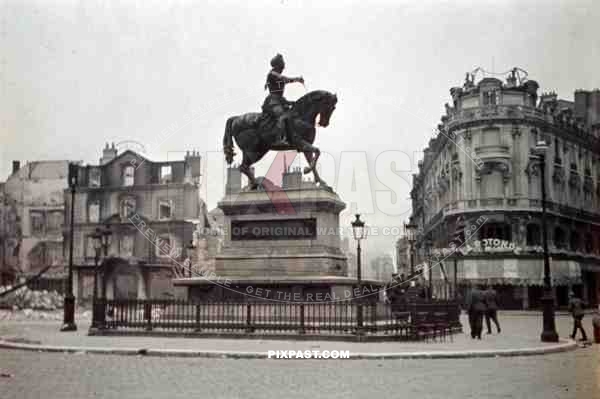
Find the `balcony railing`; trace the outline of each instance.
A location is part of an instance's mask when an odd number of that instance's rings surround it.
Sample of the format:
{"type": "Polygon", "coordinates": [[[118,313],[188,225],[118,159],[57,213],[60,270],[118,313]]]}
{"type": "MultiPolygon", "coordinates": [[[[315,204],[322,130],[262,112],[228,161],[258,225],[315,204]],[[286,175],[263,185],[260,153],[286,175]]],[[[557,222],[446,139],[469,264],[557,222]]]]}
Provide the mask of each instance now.
{"type": "Polygon", "coordinates": [[[530,107],[517,105],[499,105],[491,107],[485,107],[471,108],[460,110],[449,116],[448,125],[451,128],[458,124],[477,120],[496,119],[534,119],[548,122],[552,122],[553,118],[552,116],[538,109],[530,107]]]}

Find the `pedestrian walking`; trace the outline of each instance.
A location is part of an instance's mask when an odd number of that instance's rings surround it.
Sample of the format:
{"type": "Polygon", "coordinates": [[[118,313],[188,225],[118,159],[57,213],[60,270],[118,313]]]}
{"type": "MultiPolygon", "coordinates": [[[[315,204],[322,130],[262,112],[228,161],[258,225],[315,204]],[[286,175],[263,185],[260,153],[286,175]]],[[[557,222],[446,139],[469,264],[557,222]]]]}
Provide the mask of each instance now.
{"type": "Polygon", "coordinates": [[[486,307],[483,292],[482,290],[475,286],[471,291],[468,298],[467,305],[469,317],[469,321],[471,329],[471,337],[474,338],[481,339],[481,337],[483,326],[483,318],[486,311],[486,307]]]}
{"type": "Polygon", "coordinates": [[[497,293],[489,283],[487,288],[484,292],[484,298],[486,306],[486,311],[485,316],[487,328],[487,334],[491,334],[491,321],[493,321],[496,327],[498,335],[501,331],[501,330],[497,315],[498,307],[497,293]]]}
{"type": "Polygon", "coordinates": [[[573,330],[571,335],[571,339],[575,340],[576,335],[578,330],[580,330],[582,337],[582,341],[587,341],[587,336],[582,324],[582,320],[584,316],[584,303],[580,298],[576,297],[573,291],[570,291],[569,296],[569,311],[572,315],[573,319],[573,330]]]}

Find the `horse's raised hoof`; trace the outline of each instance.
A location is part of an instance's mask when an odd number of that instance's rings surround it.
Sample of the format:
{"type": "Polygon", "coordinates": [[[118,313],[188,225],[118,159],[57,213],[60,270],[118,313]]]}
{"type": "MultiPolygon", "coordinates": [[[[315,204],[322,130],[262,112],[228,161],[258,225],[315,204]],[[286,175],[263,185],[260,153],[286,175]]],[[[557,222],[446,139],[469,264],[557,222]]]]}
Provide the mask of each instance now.
{"type": "Polygon", "coordinates": [[[313,169],[309,167],[305,167],[303,171],[304,174],[307,174],[311,172],[312,170],[313,169]]]}

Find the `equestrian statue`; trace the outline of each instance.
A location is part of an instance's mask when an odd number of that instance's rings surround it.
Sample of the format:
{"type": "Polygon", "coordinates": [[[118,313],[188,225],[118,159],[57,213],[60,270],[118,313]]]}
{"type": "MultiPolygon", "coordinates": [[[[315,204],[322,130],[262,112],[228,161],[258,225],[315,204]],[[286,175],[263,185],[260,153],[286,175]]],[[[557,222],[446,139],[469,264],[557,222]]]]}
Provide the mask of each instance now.
{"type": "Polygon", "coordinates": [[[337,102],[337,95],[321,90],[309,92],[294,102],[288,101],[283,95],[286,84],[298,82],[304,84],[303,77],[289,78],[282,74],[285,64],[282,54],[277,54],[271,61],[272,68],[267,75],[265,87],[269,92],[262,106],[262,113],[248,113],[228,118],[223,139],[224,152],[227,164],[231,164],[235,155],[233,143],[233,138],[244,155],[239,170],[248,177],[250,190],[257,190],[258,184],[251,166],[263,158],[268,151],[294,150],[304,154],[308,164],[304,169],[304,175],[313,172],[314,180],[320,187],[329,188],[317,172],[316,165],[320,155],[320,150],[313,145],[316,133],[317,116],[319,126],[327,127],[337,102]]]}

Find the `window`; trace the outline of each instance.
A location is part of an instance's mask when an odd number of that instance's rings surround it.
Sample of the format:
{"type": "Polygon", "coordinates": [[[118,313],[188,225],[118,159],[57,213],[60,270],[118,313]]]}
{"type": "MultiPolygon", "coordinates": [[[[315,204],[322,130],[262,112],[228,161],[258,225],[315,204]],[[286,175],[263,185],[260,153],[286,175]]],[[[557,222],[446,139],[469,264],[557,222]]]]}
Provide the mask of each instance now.
{"type": "Polygon", "coordinates": [[[101,173],[99,168],[91,168],[89,172],[89,187],[100,187],[101,183],[101,173]]]}
{"type": "Polygon", "coordinates": [[[43,235],[44,233],[44,216],[42,212],[40,211],[33,211],[30,213],[31,233],[33,235],[43,235]]]}
{"type": "Polygon", "coordinates": [[[135,169],[133,166],[129,165],[130,166],[126,166],[123,170],[123,186],[130,186],[134,185],[134,179],[135,169]]]}
{"type": "Polygon", "coordinates": [[[585,249],[586,253],[592,253],[594,252],[593,243],[593,238],[591,233],[586,233],[585,236],[585,249]]]}
{"type": "Polygon", "coordinates": [[[172,180],[172,170],[171,165],[164,165],[166,166],[161,166],[160,173],[160,183],[163,184],[170,183],[172,180]]]}
{"type": "Polygon", "coordinates": [[[481,198],[487,199],[488,198],[500,198],[504,197],[504,177],[502,173],[497,170],[493,170],[482,173],[480,191],[481,189],[481,198]]]}
{"type": "Polygon", "coordinates": [[[100,218],[100,206],[99,201],[92,201],[88,206],[88,221],[91,223],[98,223],[100,218]]]}
{"type": "Polygon", "coordinates": [[[46,251],[46,260],[47,264],[54,265],[52,266],[61,265],[63,261],[62,256],[62,245],[55,245],[47,244],[46,251]]]}
{"type": "Polygon", "coordinates": [[[563,249],[566,247],[566,238],[564,230],[560,227],[557,227],[554,231],[554,244],[556,248],[563,249]]]}
{"type": "Polygon", "coordinates": [[[572,231],[570,237],[570,249],[571,251],[575,251],[579,250],[580,242],[580,236],[578,232],[574,231],[572,231]]]}
{"type": "Polygon", "coordinates": [[[497,103],[497,96],[496,91],[489,91],[483,93],[483,104],[486,105],[496,105],[497,103]]]}
{"type": "Polygon", "coordinates": [[[483,145],[500,145],[501,143],[501,136],[500,129],[496,128],[484,128],[483,130],[482,128],[481,140],[483,145]]]}
{"type": "Polygon", "coordinates": [[[555,163],[560,165],[562,162],[560,155],[560,144],[558,139],[556,138],[555,137],[554,144],[554,153],[555,163]]]}
{"type": "Polygon", "coordinates": [[[155,244],[156,256],[161,257],[169,257],[172,250],[172,244],[171,239],[169,235],[162,235],[156,240],[155,244]]]}
{"type": "Polygon", "coordinates": [[[64,218],[64,214],[60,211],[53,211],[48,214],[48,226],[47,226],[49,234],[61,234],[64,218]]]}
{"type": "Polygon", "coordinates": [[[120,248],[119,249],[120,255],[124,257],[131,257],[133,256],[134,248],[134,236],[132,235],[123,235],[119,243],[120,248]]]}
{"type": "Polygon", "coordinates": [[[170,200],[160,200],[159,203],[159,220],[168,220],[172,218],[172,201],[170,200]]]}
{"type": "Polygon", "coordinates": [[[482,239],[490,238],[493,239],[498,239],[502,240],[511,241],[511,227],[509,224],[496,222],[492,222],[490,223],[486,223],[480,228],[479,233],[479,238],[482,239]]]}
{"type": "Polygon", "coordinates": [[[85,257],[90,258],[94,258],[96,252],[94,244],[94,238],[90,236],[86,236],[85,239],[86,240],[85,257]]]}
{"type": "Polygon", "coordinates": [[[121,200],[120,213],[121,220],[122,219],[127,219],[133,215],[134,213],[135,215],[136,207],[136,199],[133,197],[126,197],[121,200]]]}
{"type": "Polygon", "coordinates": [[[541,233],[540,226],[536,224],[530,224],[528,225],[527,226],[527,236],[526,238],[528,247],[529,246],[538,246],[541,244],[541,240],[540,233],[541,233]]]}

